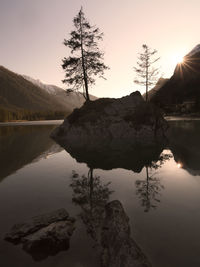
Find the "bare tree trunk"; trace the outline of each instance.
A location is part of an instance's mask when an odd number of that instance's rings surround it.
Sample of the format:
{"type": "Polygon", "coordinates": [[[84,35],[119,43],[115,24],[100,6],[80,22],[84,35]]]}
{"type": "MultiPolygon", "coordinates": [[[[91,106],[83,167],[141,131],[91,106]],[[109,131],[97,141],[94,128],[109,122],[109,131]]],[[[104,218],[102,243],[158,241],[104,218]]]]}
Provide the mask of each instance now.
{"type": "Polygon", "coordinates": [[[87,73],[85,65],[85,61],[84,52],[83,45],[82,30],[82,15],[83,14],[79,13],[80,15],[80,30],[81,46],[81,53],[82,63],[83,77],[85,86],[86,100],[87,101],[91,100],[90,99],[88,91],[88,82],[87,73]]]}
{"type": "Polygon", "coordinates": [[[146,204],[147,212],[150,208],[150,204],[149,193],[149,177],[148,166],[146,166],[146,177],[147,181],[146,192],[146,198],[147,202],[146,204]]]}
{"type": "Polygon", "coordinates": [[[93,169],[91,168],[88,173],[89,182],[90,188],[90,202],[91,212],[93,208],[93,191],[94,187],[93,182],[94,182],[93,179],[93,169]]]}
{"type": "MultiPolygon", "coordinates": [[[[148,60],[148,56],[147,54],[146,65],[146,103],[148,100],[148,64],[149,64],[148,60]]],[[[148,51],[147,50],[147,52],[148,52],[148,51]]]]}

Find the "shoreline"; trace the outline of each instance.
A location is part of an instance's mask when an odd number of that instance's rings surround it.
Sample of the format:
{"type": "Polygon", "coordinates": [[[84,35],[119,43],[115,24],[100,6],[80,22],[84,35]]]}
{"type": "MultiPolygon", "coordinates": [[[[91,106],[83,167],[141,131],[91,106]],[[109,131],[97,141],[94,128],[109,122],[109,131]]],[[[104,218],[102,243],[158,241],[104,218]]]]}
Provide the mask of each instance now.
{"type": "MultiPolygon", "coordinates": [[[[65,120],[63,119],[59,120],[44,120],[30,121],[24,120],[14,121],[0,122],[0,126],[18,126],[35,125],[58,125],[60,124],[65,120]]],[[[176,115],[178,116],[164,116],[164,118],[168,121],[199,121],[200,119],[200,117],[188,116],[180,116],[176,115]]]]}
{"type": "Polygon", "coordinates": [[[64,120],[42,120],[38,121],[16,121],[4,122],[0,122],[0,126],[20,126],[37,125],[57,125],[61,124],[64,120]]]}
{"type": "Polygon", "coordinates": [[[196,121],[200,120],[200,117],[188,116],[180,116],[176,115],[178,116],[164,116],[164,118],[168,121],[196,121]]]}

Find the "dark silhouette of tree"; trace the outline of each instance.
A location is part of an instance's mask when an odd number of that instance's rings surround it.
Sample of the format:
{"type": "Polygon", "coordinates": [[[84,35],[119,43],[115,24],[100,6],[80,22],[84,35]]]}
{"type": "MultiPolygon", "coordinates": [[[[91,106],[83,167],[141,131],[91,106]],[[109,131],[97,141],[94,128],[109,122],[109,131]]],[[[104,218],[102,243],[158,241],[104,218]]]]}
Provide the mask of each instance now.
{"type": "Polygon", "coordinates": [[[145,166],[146,170],[146,179],[144,180],[136,180],[135,184],[136,186],[136,193],[141,201],[141,205],[144,207],[144,211],[146,212],[151,211],[149,210],[153,208],[155,209],[160,201],[161,190],[163,190],[164,186],[160,184],[160,179],[156,176],[156,172],[150,174],[154,168],[154,170],[156,170],[162,166],[166,161],[173,157],[172,154],[162,153],[161,154],[158,160],[159,161],[154,162],[154,160],[150,165],[145,166]]]}
{"type": "Polygon", "coordinates": [[[87,231],[96,242],[98,242],[101,229],[102,220],[103,220],[104,207],[108,203],[110,194],[114,193],[109,188],[110,182],[103,184],[101,183],[100,176],[93,176],[93,169],[89,169],[87,176],[83,175],[81,176],[73,170],[72,177],[72,181],[71,186],[73,190],[73,194],[72,201],[77,205],[81,206],[82,211],[80,215],[82,220],[86,226],[87,231]]]}
{"type": "Polygon", "coordinates": [[[157,207],[156,203],[161,201],[160,200],[159,198],[160,192],[165,187],[160,184],[160,179],[151,175],[150,177],[149,172],[149,168],[150,167],[146,166],[146,179],[144,180],[137,180],[135,184],[136,184],[136,189],[137,187],[136,193],[141,201],[141,205],[144,207],[144,211],[147,212],[152,208],[156,208],[157,207]]]}
{"type": "Polygon", "coordinates": [[[98,41],[102,40],[104,34],[96,27],[91,25],[85,17],[82,6],[77,16],[73,20],[74,25],[75,29],[71,32],[71,36],[69,40],[64,39],[64,45],[71,49],[71,54],[68,58],[64,58],[62,66],[66,73],[63,82],[73,86],[73,89],[77,90],[83,87],[83,94],[86,100],[90,100],[89,93],[89,86],[95,83],[94,77],[97,76],[104,78],[104,71],[109,68],[103,63],[103,58],[104,54],[98,47],[98,41]]]}
{"type": "Polygon", "coordinates": [[[157,169],[162,167],[162,165],[167,161],[171,159],[169,158],[173,158],[173,157],[172,153],[163,153],[165,152],[161,153],[158,160],[156,161],[152,161],[150,165],[150,168],[153,169],[157,170],[157,169]]]}
{"type": "Polygon", "coordinates": [[[149,87],[155,84],[156,84],[158,73],[159,75],[159,68],[154,68],[153,65],[155,63],[161,58],[159,57],[155,58],[155,54],[157,53],[157,50],[149,48],[146,44],[142,44],[143,52],[139,54],[137,63],[137,67],[134,67],[135,72],[138,77],[133,81],[137,84],[139,84],[146,87],[146,101],[148,101],[148,93],[149,87]]]}

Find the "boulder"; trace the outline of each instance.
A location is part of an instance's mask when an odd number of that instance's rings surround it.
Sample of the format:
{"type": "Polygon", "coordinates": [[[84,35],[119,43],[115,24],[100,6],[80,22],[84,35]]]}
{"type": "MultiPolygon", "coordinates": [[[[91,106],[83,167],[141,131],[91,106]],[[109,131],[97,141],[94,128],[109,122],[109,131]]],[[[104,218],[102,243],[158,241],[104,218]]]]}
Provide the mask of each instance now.
{"type": "Polygon", "coordinates": [[[105,207],[105,216],[102,231],[101,243],[102,247],[102,267],[119,267],[123,266],[130,267],[150,267],[151,265],[147,258],[142,251],[135,241],[131,238],[130,233],[129,219],[124,210],[122,205],[119,200],[115,200],[108,203],[105,207]]]}
{"type": "Polygon", "coordinates": [[[25,222],[14,225],[9,233],[5,235],[5,240],[6,240],[15,244],[19,243],[23,244],[23,249],[31,255],[37,261],[42,260],[46,258],[50,255],[54,255],[63,250],[67,250],[69,247],[70,238],[75,228],[74,224],[75,220],[74,218],[70,217],[65,209],[60,209],[50,213],[37,216],[32,218],[25,222]]]}
{"type": "Polygon", "coordinates": [[[165,132],[168,126],[159,109],[152,104],[144,101],[140,93],[136,91],[128,96],[117,99],[109,98],[104,98],[93,101],[88,101],[79,109],[75,109],[64,121],[62,125],[57,128],[51,133],[51,137],[62,145],[73,144],[74,147],[85,147],[90,145],[95,149],[101,148],[102,144],[107,145],[111,148],[126,147],[124,146],[130,147],[138,144],[147,145],[151,145],[160,142],[162,142],[165,137],[165,132]]]}

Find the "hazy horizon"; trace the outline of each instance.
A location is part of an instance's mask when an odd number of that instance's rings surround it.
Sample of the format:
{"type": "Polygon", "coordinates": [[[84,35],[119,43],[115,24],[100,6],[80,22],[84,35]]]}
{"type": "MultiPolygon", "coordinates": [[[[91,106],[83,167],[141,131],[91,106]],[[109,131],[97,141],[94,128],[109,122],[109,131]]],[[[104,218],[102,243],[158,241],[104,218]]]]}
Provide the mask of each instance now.
{"type": "Polygon", "coordinates": [[[20,74],[24,74],[48,84],[53,84],[64,88],[68,88],[60,82],[64,77],[64,72],[61,67],[62,59],[69,54],[63,43],[64,38],[68,38],[71,30],[73,30],[73,18],[78,12],[81,6],[83,6],[84,12],[91,24],[99,27],[104,34],[104,38],[101,46],[105,53],[105,64],[109,66],[110,70],[105,72],[106,81],[98,79],[95,86],[91,88],[90,93],[99,97],[105,96],[112,97],[119,97],[129,94],[137,89],[143,94],[144,88],[133,83],[135,75],[133,68],[136,64],[137,59],[137,55],[141,50],[142,44],[146,43],[149,46],[158,50],[158,56],[162,57],[159,63],[163,77],[170,77],[173,73],[178,57],[183,56],[192,50],[199,42],[197,35],[198,31],[200,2],[196,0],[188,1],[175,0],[166,2],[155,0],[148,1],[142,0],[112,1],[114,0],[106,1],[78,0],[73,2],[66,0],[45,0],[41,1],[37,0],[20,0],[16,1],[8,0],[0,0],[0,22],[2,26],[1,35],[0,55],[1,59],[0,65],[20,74]]]}

